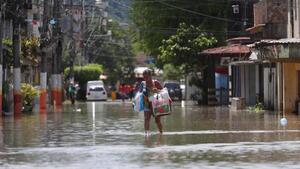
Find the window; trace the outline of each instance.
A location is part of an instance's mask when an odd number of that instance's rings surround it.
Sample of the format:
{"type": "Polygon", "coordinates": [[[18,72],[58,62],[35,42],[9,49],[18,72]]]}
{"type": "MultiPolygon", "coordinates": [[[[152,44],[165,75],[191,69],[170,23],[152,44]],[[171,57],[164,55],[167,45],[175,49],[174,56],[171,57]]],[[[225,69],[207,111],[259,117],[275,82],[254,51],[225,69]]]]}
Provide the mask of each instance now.
{"type": "Polygon", "coordinates": [[[96,91],[100,92],[104,90],[103,89],[102,87],[92,87],[94,88],[89,88],[89,91],[96,91]]]}
{"type": "Polygon", "coordinates": [[[179,83],[165,83],[164,86],[165,87],[169,89],[170,88],[174,89],[179,88],[180,88],[180,87],[179,83]]]}

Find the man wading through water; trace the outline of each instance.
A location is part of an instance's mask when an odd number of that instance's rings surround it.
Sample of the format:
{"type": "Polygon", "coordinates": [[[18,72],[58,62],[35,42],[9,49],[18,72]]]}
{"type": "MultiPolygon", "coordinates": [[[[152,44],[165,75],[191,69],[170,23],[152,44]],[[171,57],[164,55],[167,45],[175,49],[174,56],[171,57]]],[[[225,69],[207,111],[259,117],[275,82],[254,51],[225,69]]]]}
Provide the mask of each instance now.
{"type": "MultiPolygon", "coordinates": [[[[159,92],[162,88],[161,84],[156,80],[152,80],[151,70],[150,69],[146,69],[143,73],[143,77],[145,82],[141,83],[140,88],[140,92],[143,92],[144,96],[144,121],[145,135],[147,136],[149,135],[150,121],[152,115],[153,117],[153,112],[152,105],[150,97],[152,96],[153,98],[153,94],[159,92]]],[[[158,117],[154,117],[155,119],[156,124],[161,135],[163,131],[161,121],[159,115],[158,117]]]]}

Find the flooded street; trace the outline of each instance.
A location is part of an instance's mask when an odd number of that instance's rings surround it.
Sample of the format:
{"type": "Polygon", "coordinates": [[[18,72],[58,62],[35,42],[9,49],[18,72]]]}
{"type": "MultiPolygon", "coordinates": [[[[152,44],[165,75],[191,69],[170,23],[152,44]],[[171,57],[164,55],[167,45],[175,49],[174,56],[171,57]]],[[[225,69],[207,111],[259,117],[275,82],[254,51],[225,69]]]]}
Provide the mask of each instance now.
{"type": "Polygon", "coordinates": [[[281,117],[273,112],[257,113],[245,111],[231,112],[227,107],[205,107],[187,106],[183,108],[179,104],[174,106],[174,114],[162,118],[165,132],[162,136],[158,134],[154,119],[151,119],[151,134],[148,138],[144,136],[143,121],[143,114],[133,112],[130,103],[110,102],[90,102],[86,103],[77,103],[76,108],[66,105],[62,113],[34,114],[28,114],[18,118],[10,117],[2,118],[0,122],[0,168],[7,168],[139,168],[250,168],[299,168],[300,162],[300,120],[297,115],[287,115],[288,125],[284,127],[280,125],[279,121],[281,117]]]}

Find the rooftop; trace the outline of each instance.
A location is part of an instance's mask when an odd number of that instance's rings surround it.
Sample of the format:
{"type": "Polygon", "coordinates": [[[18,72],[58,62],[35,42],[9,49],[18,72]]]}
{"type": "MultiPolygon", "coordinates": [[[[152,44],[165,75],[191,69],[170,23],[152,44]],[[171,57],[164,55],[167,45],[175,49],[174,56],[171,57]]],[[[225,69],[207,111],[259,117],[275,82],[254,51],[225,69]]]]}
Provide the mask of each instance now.
{"type": "Polygon", "coordinates": [[[201,52],[201,55],[207,55],[221,57],[233,57],[246,56],[251,54],[250,48],[248,46],[239,44],[234,44],[226,46],[225,46],[214,48],[207,49],[201,52]]]}

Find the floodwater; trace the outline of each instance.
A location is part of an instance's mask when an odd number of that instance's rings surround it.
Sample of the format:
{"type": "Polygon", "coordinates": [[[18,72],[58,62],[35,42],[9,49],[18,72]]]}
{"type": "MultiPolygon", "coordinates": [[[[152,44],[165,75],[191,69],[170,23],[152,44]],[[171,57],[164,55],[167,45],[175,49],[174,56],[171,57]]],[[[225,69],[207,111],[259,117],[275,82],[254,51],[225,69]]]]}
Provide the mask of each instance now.
{"type": "Polygon", "coordinates": [[[46,114],[24,114],[20,117],[3,117],[0,121],[0,168],[102,168],[139,168],[209,168],[237,168],[241,169],[266,168],[300,168],[300,118],[292,114],[287,116],[288,126],[281,126],[279,122],[281,116],[274,112],[257,113],[246,111],[230,111],[225,107],[207,107],[187,106],[183,107],[179,104],[174,106],[174,111],[171,115],[162,118],[165,133],[159,136],[153,118],[151,125],[151,133],[149,137],[144,137],[143,124],[143,114],[133,112],[130,103],[112,102],[90,102],[86,103],[79,103],[73,107],[69,105],[65,106],[63,112],[54,112],[46,114]]]}

